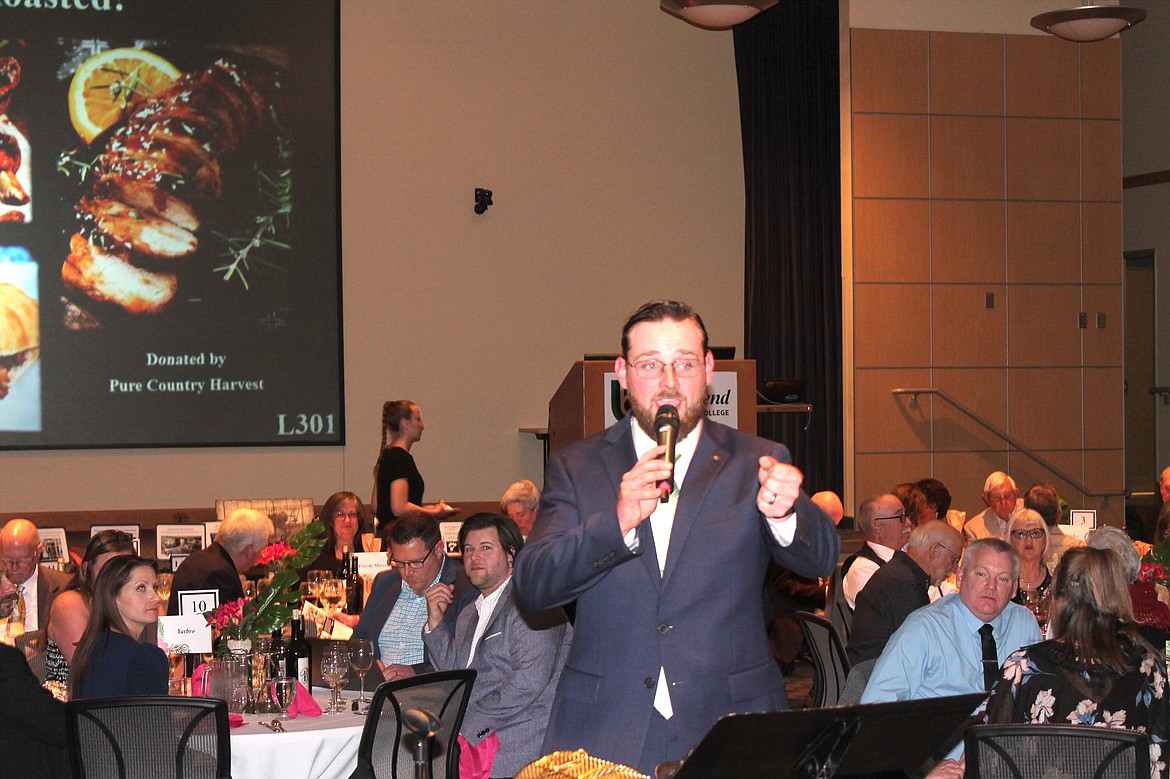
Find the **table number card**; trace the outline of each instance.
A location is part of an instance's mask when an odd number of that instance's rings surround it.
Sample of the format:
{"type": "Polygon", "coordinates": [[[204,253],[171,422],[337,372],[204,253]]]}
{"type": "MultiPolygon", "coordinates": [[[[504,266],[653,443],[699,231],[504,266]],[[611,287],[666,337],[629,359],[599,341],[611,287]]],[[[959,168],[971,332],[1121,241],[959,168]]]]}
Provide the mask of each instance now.
{"type": "Polygon", "coordinates": [[[157,643],[159,647],[170,654],[189,654],[208,653],[213,651],[212,630],[201,613],[178,616],[159,616],[157,631],[157,643]]]}
{"type": "Polygon", "coordinates": [[[214,589],[207,590],[191,590],[179,591],[177,595],[179,599],[179,614],[185,616],[196,615],[202,618],[203,613],[217,609],[219,605],[218,598],[218,590],[214,589]]]}

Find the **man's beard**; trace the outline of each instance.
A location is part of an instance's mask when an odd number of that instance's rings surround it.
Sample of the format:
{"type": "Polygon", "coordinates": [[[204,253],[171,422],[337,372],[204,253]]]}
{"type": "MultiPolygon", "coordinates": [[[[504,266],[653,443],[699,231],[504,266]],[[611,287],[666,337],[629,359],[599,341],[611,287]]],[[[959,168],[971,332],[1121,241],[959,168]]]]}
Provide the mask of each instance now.
{"type": "Polygon", "coordinates": [[[676,407],[679,414],[679,424],[678,440],[683,440],[696,428],[705,415],[706,407],[706,393],[701,400],[694,404],[687,404],[683,398],[660,397],[652,400],[650,406],[643,406],[637,403],[632,396],[628,397],[633,414],[639,425],[651,439],[657,440],[654,423],[658,408],[657,401],[662,400],[676,407]]]}

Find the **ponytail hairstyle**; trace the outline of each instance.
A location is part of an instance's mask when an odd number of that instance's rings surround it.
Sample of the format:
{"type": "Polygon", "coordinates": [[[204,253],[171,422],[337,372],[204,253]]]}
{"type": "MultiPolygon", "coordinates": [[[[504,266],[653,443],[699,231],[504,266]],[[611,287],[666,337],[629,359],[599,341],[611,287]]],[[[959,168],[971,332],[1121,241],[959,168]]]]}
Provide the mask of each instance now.
{"type": "Polygon", "coordinates": [[[104,554],[112,553],[118,555],[136,555],[132,537],[121,530],[107,529],[94,534],[89,541],[84,551],[76,577],[76,587],[87,603],[91,601],[96,575],[93,569],[93,563],[96,558],[104,554]]]}
{"type": "Polygon", "coordinates": [[[1125,570],[1121,558],[1114,551],[1086,546],[1069,549],[1061,558],[1049,590],[1052,601],[1050,613],[1053,637],[1060,642],[1058,657],[1065,664],[1078,668],[1101,664],[1120,674],[1132,670],[1132,663],[1126,656],[1125,643],[1134,644],[1138,641],[1125,570]]]}
{"type": "Polygon", "coordinates": [[[91,657],[98,641],[106,638],[109,631],[116,631],[140,642],[147,637],[148,630],[139,636],[131,636],[118,608],[117,597],[122,588],[128,584],[136,569],[147,568],[158,573],[154,561],[134,555],[126,555],[111,559],[104,565],[95,582],[88,623],[75,651],[69,674],[68,689],[70,698],[75,698],[81,691],[91,657]]]}

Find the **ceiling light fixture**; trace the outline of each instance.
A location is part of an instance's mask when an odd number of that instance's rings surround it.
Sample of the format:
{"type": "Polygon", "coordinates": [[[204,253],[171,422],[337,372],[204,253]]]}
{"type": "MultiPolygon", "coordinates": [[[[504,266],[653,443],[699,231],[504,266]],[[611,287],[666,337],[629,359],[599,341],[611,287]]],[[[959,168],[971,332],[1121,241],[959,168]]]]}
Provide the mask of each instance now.
{"type": "Polygon", "coordinates": [[[1103,40],[1113,36],[1138,23],[1146,17],[1146,11],[1139,7],[1118,5],[1091,5],[1043,13],[1032,18],[1031,25],[1035,28],[1069,41],[1083,43],[1103,40]]]}
{"type": "Polygon", "coordinates": [[[776,4],[779,0],[661,0],[660,9],[693,25],[707,30],[726,30],[753,17],[776,4]]]}

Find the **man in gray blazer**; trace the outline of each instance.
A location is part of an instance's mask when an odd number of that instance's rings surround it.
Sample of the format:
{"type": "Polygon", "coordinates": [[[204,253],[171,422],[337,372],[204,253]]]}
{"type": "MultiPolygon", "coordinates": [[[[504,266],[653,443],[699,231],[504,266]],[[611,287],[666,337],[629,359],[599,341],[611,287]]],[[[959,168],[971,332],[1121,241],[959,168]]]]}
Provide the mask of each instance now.
{"type": "Polygon", "coordinates": [[[68,586],[72,579],[70,575],[39,564],[43,549],[36,526],[30,520],[17,518],[8,522],[0,532],[0,555],[3,559],[7,581],[20,593],[25,605],[25,630],[30,631],[47,628],[50,609],[55,598],[68,586]]]}
{"type": "Polygon", "coordinates": [[[506,516],[480,513],[464,521],[458,538],[466,572],[476,591],[454,605],[454,587],[438,584],[427,592],[428,621],[422,636],[436,670],[472,668],[478,671],[460,732],[468,748],[480,751],[487,760],[495,752],[490,771],[491,777],[511,777],[540,754],[551,705],[572,632],[561,608],[538,616],[525,612],[517,603],[511,581],[512,565],[524,542],[517,524],[506,516]],[[458,610],[454,627],[443,618],[449,609],[458,610]]]}

